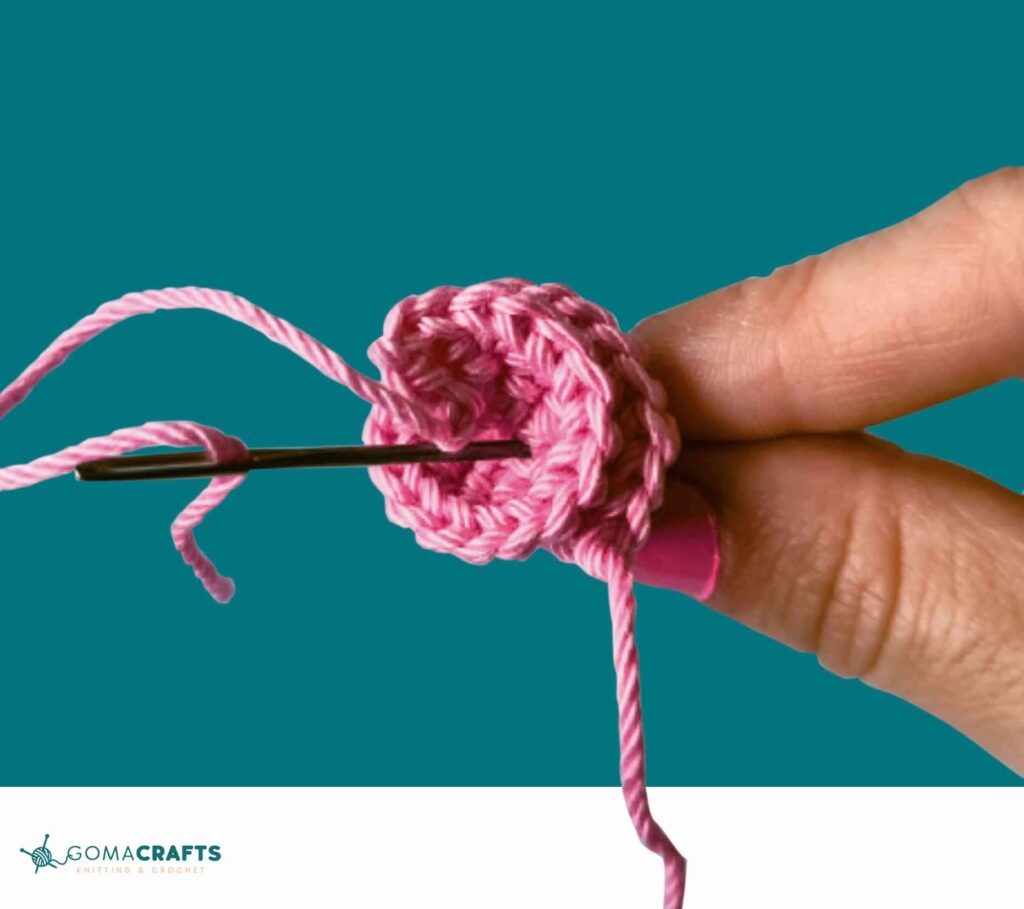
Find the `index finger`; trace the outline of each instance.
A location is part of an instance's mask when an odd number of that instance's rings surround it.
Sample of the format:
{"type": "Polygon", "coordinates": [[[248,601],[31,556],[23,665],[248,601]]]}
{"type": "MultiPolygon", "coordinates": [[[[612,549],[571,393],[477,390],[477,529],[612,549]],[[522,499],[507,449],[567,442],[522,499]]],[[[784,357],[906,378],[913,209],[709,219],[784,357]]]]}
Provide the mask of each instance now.
{"type": "Polygon", "coordinates": [[[651,373],[664,383],[684,437],[712,439],[753,439],[796,433],[845,431],[867,427],[1024,372],[1024,168],[1008,168],[970,182],[907,221],[778,270],[764,278],[753,278],[647,319],[634,329],[651,373]]]}

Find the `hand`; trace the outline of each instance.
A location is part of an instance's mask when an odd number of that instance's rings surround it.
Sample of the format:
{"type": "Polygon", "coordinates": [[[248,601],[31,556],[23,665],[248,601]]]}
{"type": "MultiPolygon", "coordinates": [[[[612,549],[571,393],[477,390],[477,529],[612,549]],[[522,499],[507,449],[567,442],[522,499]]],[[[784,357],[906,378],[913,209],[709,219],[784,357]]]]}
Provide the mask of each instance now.
{"type": "MultiPolygon", "coordinates": [[[[665,386],[683,438],[682,454],[671,482],[648,544],[637,561],[639,580],[680,590],[797,649],[815,652],[824,667],[900,696],[953,725],[1019,773],[1024,773],[1024,503],[1021,496],[961,467],[910,454],[859,430],[1024,373],[1024,169],[1006,169],[969,183],[907,222],[647,319],[635,329],[650,370],[665,386]]],[[[1022,413],[1006,416],[1018,444],[1022,413]]]]}

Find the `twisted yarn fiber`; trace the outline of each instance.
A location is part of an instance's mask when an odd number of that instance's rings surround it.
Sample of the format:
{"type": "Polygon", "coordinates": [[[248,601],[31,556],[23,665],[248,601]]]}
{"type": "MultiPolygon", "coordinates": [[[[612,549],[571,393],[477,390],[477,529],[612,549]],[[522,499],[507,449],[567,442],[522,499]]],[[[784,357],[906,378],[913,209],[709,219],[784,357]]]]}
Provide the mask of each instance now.
{"type": "MultiPolygon", "coordinates": [[[[254,327],[372,404],[362,437],[370,444],[429,442],[453,451],[472,441],[516,437],[530,444],[530,459],[383,466],[370,469],[391,521],[411,529],[422,546],[481,564],[494,558],[521,559],[542,547],[608,584],[619,712],[622,785],[629,813],[642,842],[664,859],[666,909],[682,906],[686,862],[654,820],[648,806],[636,643],[632,559],[649,534],[651,513],[661,502],[666,468],[675,458],[678,442],[662,389],[642,368],[631,343],[610,314],[560,285],[505,279],[462,288],[443,287],[401,301],[386,318],[383,336],[370,347],[370,358],[382,373],[379,382],[362,375],[309,335],[240,298],[222,291],[188,288],[136,293],[106,304],[63,334],[0,395],[0,419],[16,406],[43,377],[93,336],[129,317],[163,309],[204,308],[254,327]]],[[[244,456],[244,443],[207,426],[176,421],[151,423],[90,440],[24,465],[0,469],[0,490],[19,488],[71,471],[83,461],[159,445],[204,447],[215,461],[244,456]]],[[[216,600],[230,600],[234,588],[195,545],[194,529],[243,480],[241,476],[215,478],[173,523],[172,538],[183,557],[216,600]]]]}

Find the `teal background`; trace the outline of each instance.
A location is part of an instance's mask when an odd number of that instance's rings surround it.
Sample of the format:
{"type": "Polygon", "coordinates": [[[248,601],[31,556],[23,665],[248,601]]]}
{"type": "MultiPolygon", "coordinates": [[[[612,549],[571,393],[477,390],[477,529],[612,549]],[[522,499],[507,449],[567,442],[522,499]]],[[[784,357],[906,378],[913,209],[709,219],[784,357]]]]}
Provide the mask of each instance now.
{"type": "MultiPolygon", "coordinates": [[[[651,312],[905,218],[968,178],[1022,158],[1020,13],[918,11],[704,9],[543,5],[324,6],[47,4],[0,14],[0,380],[6,382],[73,320],[128,290],[192,283],[234,290],[311,331],[360,367],[390,305],[408,293],[506,275],[561,281],[614,311],[627,326],[651,312]]],[[[4,710],[0,784],[615,784],[617,777],[616,723],[604,587],[548,556],[479,568],[418,549],[409,533],[387,523],[378,494],[360,471],[255,476],[201,529],[201,544],[239,584],[239,597],[225,608],[209,600],[170,547],[168,523],[198,486],[187,483],[90,487],[64,480],[0,498],[0,680],[4,710]]],[[[642,589],[639,631],[653,784],[1004,784],[1017,778],[944,724],[670,593],[642,589]]],[[[293,357],[239,326],[200,312],[154,316],[119,327],[77,354],[0,427],[0,462],[17,463],[97,433],[155,418],[194,418],[263,445],[357,441],[366,407],[293,357]]],[[[1018,382],[993,388],[882,427],[890,440],[970,466],[1016,489],[1024,486],[1018,434],[1023,392],[1018,382]]]]}

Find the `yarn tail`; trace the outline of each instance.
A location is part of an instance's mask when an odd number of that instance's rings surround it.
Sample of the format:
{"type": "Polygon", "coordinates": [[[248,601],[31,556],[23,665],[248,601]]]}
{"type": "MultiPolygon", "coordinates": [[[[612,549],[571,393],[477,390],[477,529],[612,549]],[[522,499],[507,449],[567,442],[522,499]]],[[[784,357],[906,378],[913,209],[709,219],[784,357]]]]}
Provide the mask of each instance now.
{"type": "MultiPolygon", "coordinates": [[[[93,338],[127,319],[164,310],[203,309],[230,318],[255,330],[306,360],[323,374],[345,386],[370,403],[381,405],[418,426],[423,434],[444,449],[455,450],[467,441],[445,431],[423,408],[349,366],[343,359],[310,335],[240,297],[221,291],[191,287],[134,293],[106,303],[58,336],[10,385],[0,391],[0,420],[11,413],[47,375],[93,338]]],[[[0,467],[0,492],[20,488],[75,471],[77,465],[88,460],[119,455],[154,446],[203,446],[215,462],[244,454],[245,446],[238,440],[212,428],[185,421],[150,422],[85,441],[26,464],[0,467]]],[[[221,575],[196,544],[193,530],[244,480],[242,476],[215,478],[176,519],[172,527],[173,544],[212,597],[219,602],[228,602],[234,593],[234,582],[221,575]]]]}
{"type": "Polygon", "coordinates": [[[630,817],[641,841],[648,848],[662,857],[665,874],[664,909],[682,909],[686,878],[686,860],[653,818],[650,809],[646,785],[645,752],[640,696],[639,663],[635,637],[636,604],[633,574],[622,564],[609,579],[609,595],[613,637],[614,664],[616,669],[619,718],[621,784],[630,817]]]}
{"type": "MultiPolygon", "coordinates": [[[[23,488],[73,472],[79,464],[90,460],[110,457],[158,446],[180,447],[203,446],[215,463],[243,457],[247,450],[242,442],[215,429],[186,421],[148,422],[140,426],[117,430],[109,435],[90,439],[25,464],[0,468],[0,492],[23,488]]],[[[219,573],[213,564],[199,549],[194,539],[194,530],[210,511],[223,501],[229,493],[244,481],[244,475],[216,477],[176,519],[172,527],[172,537],[176,548],[212,597],[222,603],[229,601],[234,591],[234,583],[219,573]]]]}
{"type": "Polygon", "coordinates": [[[73,353],[98,335],[131,318],[160,311],[197,309],[210,311],[245,325],[305,360],[323,374],[346,387],[369,403],[382,405],[403,419],[417,425],[422,433],[441,447],[453,451],[466,441],[452,437],[420,406],[349,366],[343,359],[312,336],[241,297],[223,291],[194,287],[183,287],[132,293],[104,304],[58,336],[0,395],[0,420],[27,397],[43,378],[64,363],[73,353]]]}

